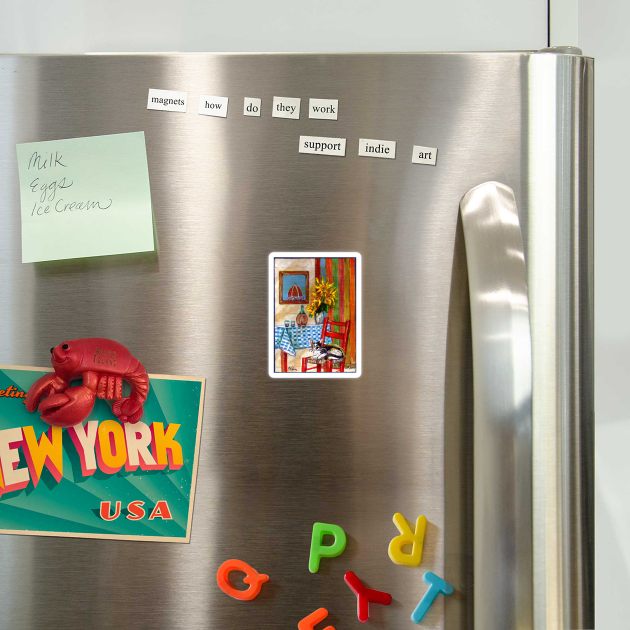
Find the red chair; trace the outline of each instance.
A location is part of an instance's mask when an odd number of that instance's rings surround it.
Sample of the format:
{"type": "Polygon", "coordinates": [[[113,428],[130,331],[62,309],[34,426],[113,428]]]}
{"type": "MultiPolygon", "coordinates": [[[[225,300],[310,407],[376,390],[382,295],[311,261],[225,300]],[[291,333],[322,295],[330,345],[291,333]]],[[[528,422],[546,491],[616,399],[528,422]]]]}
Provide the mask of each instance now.
{"type": "MultiPolygon", "coordinates": [[[[351,321],[341,322],[335,322],[326,317],[323,322],[321,342],[324,345],[326,337],[339,340],[339,344],[342,348],[345,356],[347,349],[351,325],[351,321]],[[339,332],[334,332],[331,326],[335,326],[339,328],[339,332]],[[330,325],[331,329],[327,330],[330,325]]],[[[311,361],[311,357],[302,357],[302,372],[306,372],[310,370],[315,370],[321,373],[322,364],[314,364],[314,366],[309,368],[307,364],[311,361]]],[[[333,360],[328,360],[324,365],[324,372],[333,372],[333,360]]],[[[345,359],[336,365],[338,372],[344,372],[345,366],[345,359]]]]}

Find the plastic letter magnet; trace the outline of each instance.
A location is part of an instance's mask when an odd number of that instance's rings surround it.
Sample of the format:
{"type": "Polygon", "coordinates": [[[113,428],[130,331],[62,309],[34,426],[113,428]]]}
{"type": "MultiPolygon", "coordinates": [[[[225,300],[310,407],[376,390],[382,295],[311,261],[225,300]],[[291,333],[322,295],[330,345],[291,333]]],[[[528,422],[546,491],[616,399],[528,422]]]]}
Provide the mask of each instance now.
{"type": "Polygon", "coordinates": [[[309,571],[314,574],[318,571],[321,558],[325,557],[329,558],[336,557],[342,554],[346,546],[346,536],[344,530],[337,525],[320,523],[314,523],[313,527],[311,547],[309,561],[309,571]],[[325,547],[322,543],[324,535],[331,535],[335,538],[333,544],[325,547]]]}
{"type": "Polygon", "coordinates": [[[346,583],[357,597],[357,613],[359,621],[366,622],[369,620],[369,603],[371,602],[389,606],[392,600],[392,596],[388,593],[367,588],[353,572],[347,572],[344,577],[346,583]]]}
{"type": "Polygon", "coordinates": [[[421,563],[424,537],[426,528],[427,520],[425,516],[419,516],[416,523],[415,534],[410,528],[402,514],[396,513],[393,518],[393,522],[401,533],[391,541],[388,549],[389,557],[395,564],[416,567],[421,563]],[[402,551],[404,545],[412,545],[412,552],[408,554],[402,551]]]}
{"type": "MultiPolygon", "coordinates": [[[[314,630],[314,626],[318,623],[325,619],[328,615],[328,611],[324,608],[320,608],[303,619],[298,623],[298,630],[314,630]]],[[[334,626],[328,626],[323,630],[335,630],[334,626]]]]}
{"type": "Polygon", "coordinates": [[[423,581],[430,586],[411,616],[411,620],[415,623],[420,623],[438,594],[442,593],[446,596],[450,596],[454,592],[454,588],[451,584],[440,578],[431,572],[426,572],[423,576],[423,581]]]}
{"type": "Polygon", "coordinates": [[[268,581],[269,577],[264,574],[260,574],[248,564],[235,558],[224,562],[219,568],[217,574],[217,582],[222,591],[234,599],[245,601],[250,601],[257,597],[260,592],[263,583],[268,581]],[[246,590],[238,590],[231,586],[229,582],[228,576],[231,571],[240,571],[245,573],[244,583],[251,586],[246,590]]]}

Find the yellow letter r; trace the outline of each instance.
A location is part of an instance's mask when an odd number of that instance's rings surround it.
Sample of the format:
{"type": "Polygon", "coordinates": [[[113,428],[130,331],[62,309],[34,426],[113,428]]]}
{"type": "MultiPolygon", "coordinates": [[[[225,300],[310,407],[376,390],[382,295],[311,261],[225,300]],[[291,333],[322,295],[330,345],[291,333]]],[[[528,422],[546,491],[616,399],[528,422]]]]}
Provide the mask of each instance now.
{"type": "Polygon", "coordinates": [[[401,565],[416,567],[420,564],[422,557],[423,544],[427,520],[425,516],[419,516],[416,523],[415,534],[411,529],[402,514],[396,513],[393,518],[393,522],[401,533],[393,539],[390,543],[388,551],[390,559],[396,564],[401,565]],[[403,552],[402,549],[404,545],[412,545],[412,552],[409,554],[403,552]]]}

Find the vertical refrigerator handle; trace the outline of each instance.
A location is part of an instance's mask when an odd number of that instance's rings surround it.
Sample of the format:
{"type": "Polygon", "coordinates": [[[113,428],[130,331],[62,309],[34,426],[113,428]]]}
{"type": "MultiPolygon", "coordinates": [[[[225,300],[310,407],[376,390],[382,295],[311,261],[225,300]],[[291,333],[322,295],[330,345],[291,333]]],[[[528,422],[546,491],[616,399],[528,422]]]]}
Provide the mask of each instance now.
{"type": "Polygon", "coordinates": [[[486,182],[468,191],[460,203],[469,281],[472,328],[474,415],[474,627],[481,630],[504,630],[531,628],[533,624],[532,417],[532,350],[526,270],[522,235],[514,194],[510,188],[498,182],[486,182]]]}

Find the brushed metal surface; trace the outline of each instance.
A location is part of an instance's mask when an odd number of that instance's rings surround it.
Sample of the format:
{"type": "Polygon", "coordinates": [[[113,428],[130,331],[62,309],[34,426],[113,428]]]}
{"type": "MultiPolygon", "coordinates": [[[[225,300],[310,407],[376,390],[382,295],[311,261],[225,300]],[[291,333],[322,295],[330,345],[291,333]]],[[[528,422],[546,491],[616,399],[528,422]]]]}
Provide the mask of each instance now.
{"type": "Polygon", "coordinates": [[[486,182],[466,193],[460,204],[468,268],[472,329],[474,392],[474,627],[486,630],[502,630],[506,628],[532,628],[533,622],[532,543],[532,350],[525,256],[518,212],[513,191],[499,182],[486,182]]]}
{"type": "Polygon", "coordinates": [[[593,61],[576,56],[540,53],[530,56],[528,109],[530,116],[527,169],[529,174],[526,194],[529,210],[527,218],[530,235],[526,248],[533,346],[534,542],[535,628],[594,628],[594,540],[593,439],[594,435],[593,364],[593,61]]]}
{"type": "Polygon", "coordinates": [[[376,628],[402,628],[425,590],[421,573],[430,569],[450,581],[457,591],[446,603],[438,597],[423,627],[466,628],[472,624],[472,398],[469,390],[471,363],[466,282],[462,282],[462,246],[457,234],[459,199],[482,181],[499,180],[515,190],[527,249],[530,203],[529,53],[397,55],[258,55],[2,56],[0,64],[0,363],[43,365],[55,339],[85,336],[112,336],[129,347],[150,372],[206,376],[207,390],[191,544],[181,545],[0,536],[0,625],[15,628],[289,628],[314,609],[326,605],[336,628],[358,626],[355,598],[343,583],[343,572],[353,570],[372,587],[388,590],[395,598],[390,607],[374,607],[370,623],[376,628]],[[145,130],[158,246],[158,253],[27,265],[20,264],[19,190],[15,159],[16,142],[145,130]],[[271,251],[359,251],[363,261],[363,373],[359,380],[317,382],[271,379],[267,374],[267,256],[271,251]],[[390,518],[398,510],[411,519],[422,513],[429,519],[422,568],[415,570],[394,566],[387,557],[387,543],[396,533],[390,518]],[[270,575],[271,581],[256,600],[246,605],[226,597],[215,585],[218,564],[235,555],[270,575]],[[307,568],[311,525],[316,520],[340,524],[349,533],[346,553],[311,576],[307,568]],[[301,97],[304,112],[309,97],[339,98],[339,121],[272,119],[269,110],[273,95],[301,97]],[[298,135],[347,137],[345,159],[297,154],[298,135]],[[146,111],[148,87],[189,91],[188,114],[146,111]],[[397,140],[397,160],[358,158],[358,137],[397,140]],[[198,116],[196,110],[199,94],[228,95],[231,109],[227,119],[198,116]],[[439,147],[437,167],[411,165],[412,144],[439,147]],[[243,96],[263,98],[262,118],[241,116],[243,96]]]}

